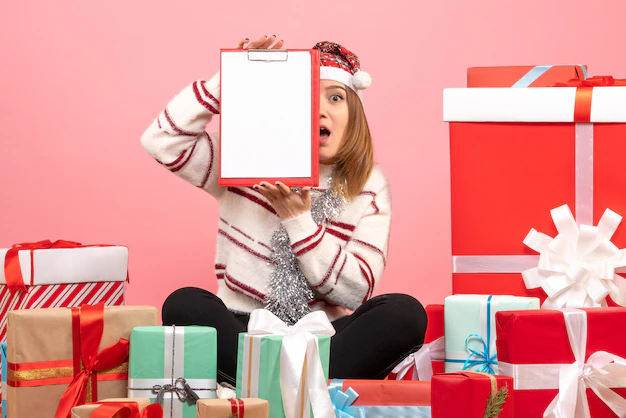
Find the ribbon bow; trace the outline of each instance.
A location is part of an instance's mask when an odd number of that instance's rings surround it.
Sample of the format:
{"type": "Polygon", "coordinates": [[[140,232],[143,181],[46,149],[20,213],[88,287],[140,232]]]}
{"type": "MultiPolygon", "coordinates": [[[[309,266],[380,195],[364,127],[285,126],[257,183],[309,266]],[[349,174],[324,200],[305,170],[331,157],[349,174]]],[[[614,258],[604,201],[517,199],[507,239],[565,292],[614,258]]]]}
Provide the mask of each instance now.
{"type": "Polygon", "coordinates": [[[174,384],[154,385],[151,389],[153,393],[157,395],[155,402],[161,404],[163,401],[165,393],[175,393],[181,402],[186,402],[190,405],[194,405],[199,399],[199,397],[187,383],[185,379],[181,377],[176,380],[174,384]],[[183,386],[181,387],[178,386],[179,382],[183,386]]]}
{"type": "Polygon", "coordinates": [[[108,403],[103,403],[91,414],[91,418],[163,418],[164,414],[163,409],[160,404],[152,404],[147,406],[140,412],[138,404],[135,402],[106,402],[108,403]]]}
{"type": "Polygon", "coordinates": [[[33,251],[39,249],[62,248],[74,248],[83,246],[79,242],[59,240],[53,242],[49,240],[42,240],[42,241],[26,243],[19,243],[12,246],[6,253],[4,265],[4,272],[7,285],[12,294],[19,290],[26,291],[26,287],[24,282],[18,255],[19,251],[24,250],[30,250],[31,262],[31,279],[33,276],[33,251]]]}
{"type": "Polygon", "coordinates": [[[482,336],[475,334],[470,334],[465,341],[465,348],[471,353],[466,360],[463,366],[462,370],[468,370],[476,366],[481,366],[475,371],[481,373],[496,374],[492,366],[497,364],[497,353],[490,354],[489,344],[486,343],[482,336]],[[471,349],[469,345],[469,340],[474,338],[477,339],[483,344],[483,349],[482,351],[471,349]],[[478,358],[473,359],[474,356],[478,358]]]}
{"type": "Polygon", "coordinates": [[[283,335],[280,359],[280,384],[284,410],[286,418],[301,417],[303,410],[307,415],[311,406],[315,417],[328,417],[333,415],[333,409],[319,355],[317,340],[313,334],[318,334],[330,336],[336,334],[334,329],[323,310],[310,313],[301,319],[293,326],[289,326],[269,311],[264,309],[257,309],[251,313],[248,329],[248,335],[283,335]]]}
{"type": "Polygon", "coordinates": [[[626,86],[626,79],[615,79],[611,76],[595,76],[583,80],[579,79],[572,79],[564,83],[555,83],[553,87],[592,87],[615,86],[626,86]]]}
{"type": "Polygon", "coordinates": [[[526,287],[530,289],[541,287],[546,293],[548,297],[542,306],[544,308],[560,308],[564,307],[577,308],[606,306],[606,296],[610,295],[614,302],[622,306],[626,306],[626,280],[617,274],[616,271],[626,271],[626,250],[617,248],[610,240],[622,219],[622,217],[609,209],[605,211],[597,226],[583,225],[578,227],[568,206],[564,205],[550,211],[558,232],[554,239],[531,228],[523,243],[540,254],[538,267],[523,271],[522,275],[526,287]]]}
{"type": "Polygon", "coordinates": [[[445,351],[444,344],[444,337],[441,337],[429,343],[424,344],[417,352],[413,353],[408,356],[392,370],[392,374],[396,375],[395,380],[402,380],[413,367],[413,371],[411,380],[420,380],[424,381],[431,380],[433,373],[432,360],[444,360],[444,355],[445,351]]]}
{"type": "Polygon", "coordinates": [[[591,388],[596,395],[619,417],[626,417],[626,400],[609,388],[614,387],[626,387],[626,359],[604,351],[598,351],[592,354],[585,364],[587,341],[587,312],[576,309],[564,309],[563,311],[568,337],[575,359],[574,363],[567,365],[562,365],[559,374],[559,392],[542,415],[547,418],[591,418],[590,410],[586,393],[586,388],[591,388]]]}
{"type": "Polygon", "coordinates": [[[104,325],[104,302],[93,305],[85,305],[79,308],[72,308],[72,317],[73,329],[72,336],[74,347],[74,378],[63,394],[55,414],[55,418],[69,418],[73,406],[81,405],[85,403],[87,396],[87,385],[91,380],[91,399],[97,399],[97,372],[109,369],[118,365],[126,360],[129,354],[129,341],[121,338],[118,343],[105,348],[98,353],[98,349],[102,338],[104,325]]]}
{"type": "Polygon", "coordinates": [[[331,399],[334,412],[336,418],[358,418],[348,412],[347,410],[353,403],[357,399],[359,395],[354,389],[350,387],[344,392],[342,390],[342,383],[332,382],[328,387],[328,389],[331,399]]]}

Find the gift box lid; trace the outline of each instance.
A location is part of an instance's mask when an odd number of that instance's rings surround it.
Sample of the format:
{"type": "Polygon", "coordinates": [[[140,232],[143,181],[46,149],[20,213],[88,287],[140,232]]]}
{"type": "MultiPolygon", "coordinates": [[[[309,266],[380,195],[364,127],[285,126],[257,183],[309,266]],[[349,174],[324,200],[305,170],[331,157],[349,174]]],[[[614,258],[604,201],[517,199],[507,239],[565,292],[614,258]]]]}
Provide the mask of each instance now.
{"type": "Polygon", "coordinates": [[[586,66],[582,65],[541,65],[537,66],[527,65],[525,66],[506,66],[472,67],[468,68],[467,73],[467,87],[477,88],[492,87],[548,87],[559,82],[566,82],[572,79],[577,79],[582,80],[587,79],[586,66]]]}
{"type": "MultiPolygon", "coordinates": [[[[574,122],[577,87],[539,87],[537,88],[458,88],[444,89],[443,97],[444,103],[444,121],[449,122],[551,122],[570,123],[574,122]]],[[[626,87],[594,87],[591,105],[590,122],[597,123],[626,122],[626,87]]]]}
{"type": "MultiPolygon", "coordinates": [[[[20,250],[18,254],[23,280],[26,285],[33,285],[122,281],[126,280],[128,265],[128,248],[124,246],[95,246],[91,247],[37,249],[32,251],[33,264],[31,267],[31,250],[20,250]],[[34,273],[32,279],[30,273],[34,273]]],[[[0,267],[0,284],[7,284],[4,269],[0,267]]],[[[0,249],[0,260],[4,261],[8,250],[8,248],[0,249]]]]}

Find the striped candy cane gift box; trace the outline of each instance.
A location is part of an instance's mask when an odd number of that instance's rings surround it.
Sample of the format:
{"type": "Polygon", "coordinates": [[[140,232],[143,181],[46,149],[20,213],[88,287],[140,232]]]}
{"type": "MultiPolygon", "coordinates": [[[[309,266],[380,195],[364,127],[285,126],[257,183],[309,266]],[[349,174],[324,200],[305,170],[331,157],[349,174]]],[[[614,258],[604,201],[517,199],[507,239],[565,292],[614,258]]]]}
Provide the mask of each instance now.
{"type": "Polygon", "coordinates": [[[6,332],[8,311],[22,309],[73,307],[104,301],[107,306],[124,305],[124,284],[127,278],[128,258],[128,248],[123,246],[88,245],[67,241],[52,241],[47,240],[34,243],[17,244],[8,249],[0,249],[0,260],[4,260],[4,269],[0,269],[0,342],[6,341],[6,332]]]}

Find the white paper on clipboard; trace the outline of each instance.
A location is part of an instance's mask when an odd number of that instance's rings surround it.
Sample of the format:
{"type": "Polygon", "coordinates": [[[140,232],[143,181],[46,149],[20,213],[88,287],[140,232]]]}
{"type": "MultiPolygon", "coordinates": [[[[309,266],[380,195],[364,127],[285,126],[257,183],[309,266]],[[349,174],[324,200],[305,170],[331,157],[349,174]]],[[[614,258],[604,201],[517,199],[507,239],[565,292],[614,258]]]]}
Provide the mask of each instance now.
{"type": "Polygon", "coordinates": [[[266,54],[284,54],[275,56],[275,60],[261,60],[249,59],[248,51],[221,51],[221,96],[220,111],[221,153],[220,160],[221,179],[251,178],[292,178],[311,177],[312,105],[311,54],[307,51],[286,51],[266,52],[266,54]]]}

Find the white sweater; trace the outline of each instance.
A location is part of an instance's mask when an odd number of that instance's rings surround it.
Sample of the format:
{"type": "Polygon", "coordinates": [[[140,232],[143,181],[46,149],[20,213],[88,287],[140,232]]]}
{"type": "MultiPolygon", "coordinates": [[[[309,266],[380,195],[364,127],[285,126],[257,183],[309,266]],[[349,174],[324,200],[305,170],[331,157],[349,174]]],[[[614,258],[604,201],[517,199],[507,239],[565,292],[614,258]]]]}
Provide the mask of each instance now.
{"type": "MultiPolygon", "coordinates": [[[[323,309],[332,320],[344,315],[346,308],[353,310],[370,298],[383,273],[386,263],[391,217],[391,200],[389,183],[381,168],[376,165],[361,194],[347,204],[339,218],[319,226],[313,220],[310,212],[281,221],[268,201],[259,193],[248,187],[218,187],[218,138],[216,134],[207,134],[204,129],[213,116],[219,113],[219,73],[209,81],[196,81],[176,95],[142,135],[141,142],[146,151],[167,169],[215,197],[219,204],[220,219],[215,256],[215,270],[218,281],[217,294],[232,311],[248,312],[262,307],[273,266],[271,262],[271,235],[281,224],[285,226],[301,269],[317,298],[311,304],[312,309],[323,309]]],[[[326,189],[331,167],[321,164],[319,190],[326,189]]]]}

